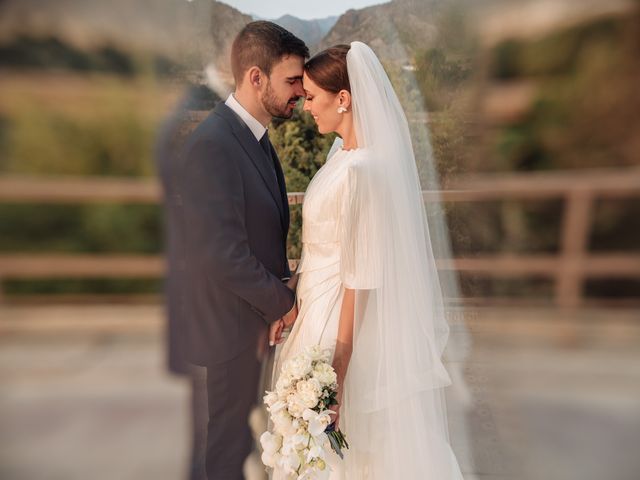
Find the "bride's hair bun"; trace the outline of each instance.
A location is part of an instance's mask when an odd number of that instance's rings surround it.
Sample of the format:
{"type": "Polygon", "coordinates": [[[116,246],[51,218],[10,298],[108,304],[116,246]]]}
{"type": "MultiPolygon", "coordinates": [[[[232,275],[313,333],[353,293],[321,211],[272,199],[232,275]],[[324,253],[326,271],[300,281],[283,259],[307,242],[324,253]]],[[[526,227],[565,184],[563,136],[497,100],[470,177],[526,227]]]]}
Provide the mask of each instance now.
{"type": "Polygon", "coordinates": [[[328,48],[317,54],[307,61],[304,67],[307,74],[319,87],[332,93],[337,93],[342,90],[350,91],[350,86],[346,59],[350,46],[342,44],[328,48]]]}

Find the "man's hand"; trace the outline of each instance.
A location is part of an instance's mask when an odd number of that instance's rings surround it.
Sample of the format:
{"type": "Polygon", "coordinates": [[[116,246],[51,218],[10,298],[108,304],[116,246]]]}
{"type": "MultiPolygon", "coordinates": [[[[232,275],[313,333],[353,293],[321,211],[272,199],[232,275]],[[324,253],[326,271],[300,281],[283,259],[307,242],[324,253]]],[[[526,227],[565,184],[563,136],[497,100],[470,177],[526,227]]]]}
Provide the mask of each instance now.
{"type": "Polygon", "coordinates": [[[294,324],[298,314],[297,305],[294,305],[290,312],[280,319],[272,323],[269,329],[269,345],[274,346],[283,342],[284,340],[282,335],[285,328],[290,328],[294,324]]]}
{"type": "Polygon", "coordinates": [[[282,319],[280,319],[275,321],[270,325],[269,330],[269,345],[274,346],[277,344],[282,343],[282,332],[284,328],[284,323],[282,319]]]}

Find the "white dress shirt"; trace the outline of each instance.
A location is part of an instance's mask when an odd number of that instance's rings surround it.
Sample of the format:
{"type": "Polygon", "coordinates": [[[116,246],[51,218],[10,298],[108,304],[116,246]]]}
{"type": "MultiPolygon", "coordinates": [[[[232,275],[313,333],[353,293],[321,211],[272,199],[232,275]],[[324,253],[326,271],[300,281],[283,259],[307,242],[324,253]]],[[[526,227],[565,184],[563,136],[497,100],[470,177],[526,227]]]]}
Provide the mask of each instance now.
{"type": "Polygon", "coordinates": [[[267,129],[238,102],[232,94],[230,94],[225,102],[225,104],[239,116],[251,131],[258,141],[263,137],[267,129]]]}

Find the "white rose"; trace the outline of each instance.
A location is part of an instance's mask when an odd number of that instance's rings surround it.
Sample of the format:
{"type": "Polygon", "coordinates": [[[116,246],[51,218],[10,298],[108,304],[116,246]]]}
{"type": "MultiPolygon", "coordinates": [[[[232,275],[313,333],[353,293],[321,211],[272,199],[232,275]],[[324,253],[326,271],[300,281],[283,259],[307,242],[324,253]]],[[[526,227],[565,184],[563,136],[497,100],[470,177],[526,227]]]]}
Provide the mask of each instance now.
{"type": "Polygon", "coordinates": [[[298,396],[301,403],[307,408],[314,408],[318,404],[319,398],[322,393],[322,388],[319,381],[314,378],[304,381],[299,381],[296,387],[298,396]]]}
{"type": "Polygon", "coordinates": [[[290,415],[297,418],[301,417],[303,412],[306,407],[299,397],[294,392],[287,397],[287,409],[290,415]]]}
{"type": "Polygon", "coordinates": [[[333,384],[337,382],[337,376],[332,366],[326,363],[319,363],[314,367],[313,374],[313,378],[317,379],[322,385],[328,386],[333,384]]]}
{"type": "Polygon", "coordinates": [[[324,357],[324,350],[318,345],[312,345],[307,347],[306,346],[305,353],[312,361],[321,361],[324,357]]]}
{"type": "Polygon", "coordinates": [[[276,383],[276,390],[277,394],[281,397],[286,396],[285,394],[292,384],[293,379],[290,374],[283,371],[276,383]]]}
{"type": "Polygon", "coordinates": [[[311,371],[312,365],[311,359],[305,355],[300,355],[293,358],[287,362],[286,369],[289,374],[294,378],[299,379],[304,378],[311,371]]]}

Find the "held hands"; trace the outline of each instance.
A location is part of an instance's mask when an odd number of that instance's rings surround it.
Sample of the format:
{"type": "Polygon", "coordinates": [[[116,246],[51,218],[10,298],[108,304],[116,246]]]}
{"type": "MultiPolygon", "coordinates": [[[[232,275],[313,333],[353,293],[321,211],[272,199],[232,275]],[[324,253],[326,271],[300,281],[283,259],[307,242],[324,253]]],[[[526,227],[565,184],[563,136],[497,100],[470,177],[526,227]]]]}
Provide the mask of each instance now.
{"type": "Polygon", "coordinates": [[[284,328],[288,328],[292,326],[295,322],[298,314],[297,302],[292,308],[286,315],[282,317],[281,321],[283,322],[284,326],[284,328]]]}
{"type": "Polygon", "coordinates": [[[289,312],[284,316],[280,319],[272,323],[269,329],[269,345],[272,346],[282,343],[284,339],[282,335],[285,328],[290,328],[295,322],[298,312],[297,305],[294,305],[290,312],[289,312]]]}

